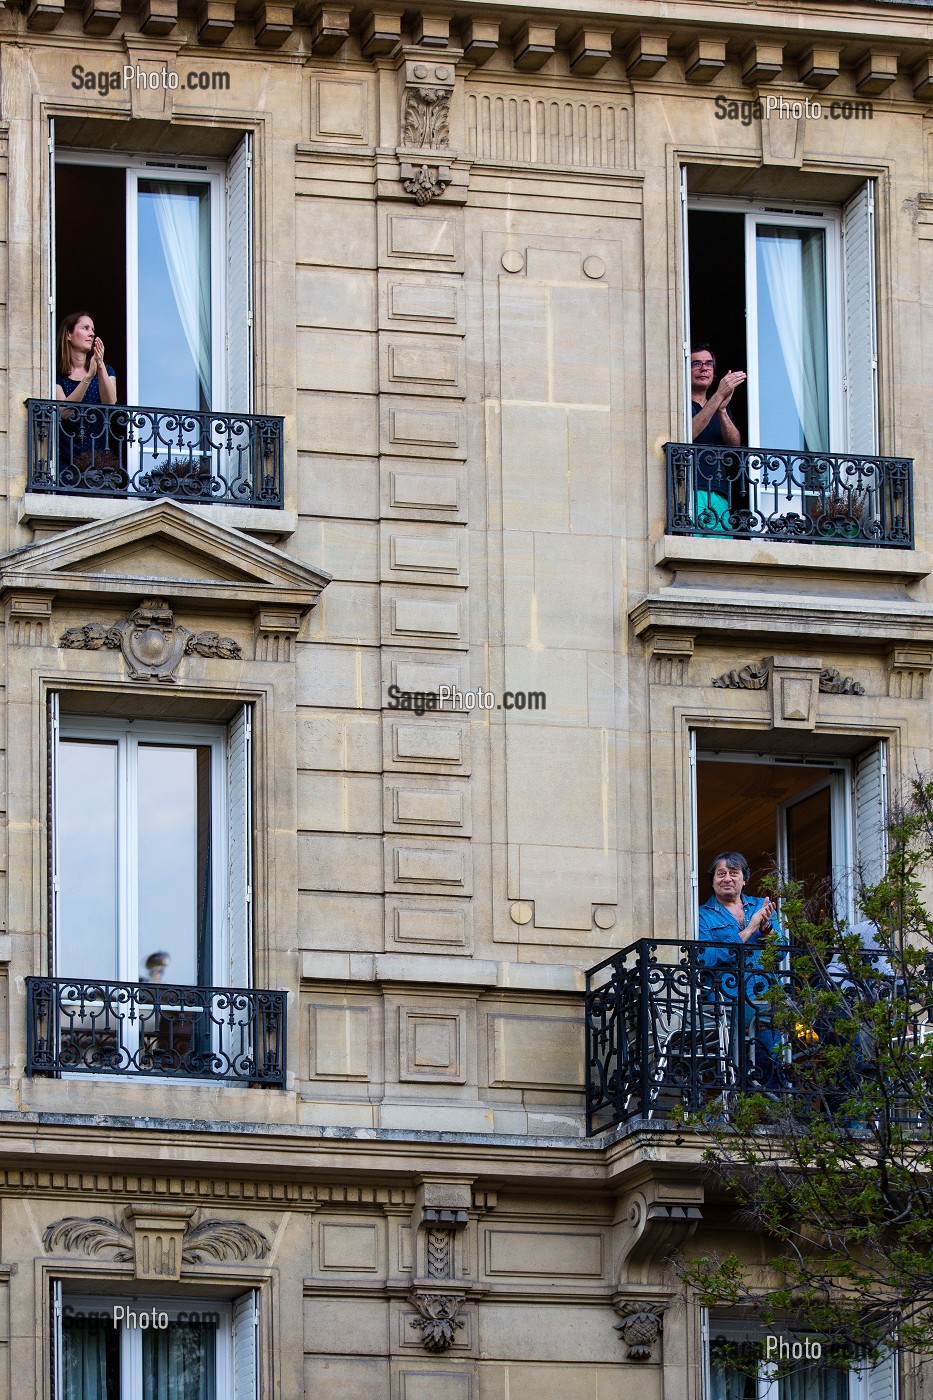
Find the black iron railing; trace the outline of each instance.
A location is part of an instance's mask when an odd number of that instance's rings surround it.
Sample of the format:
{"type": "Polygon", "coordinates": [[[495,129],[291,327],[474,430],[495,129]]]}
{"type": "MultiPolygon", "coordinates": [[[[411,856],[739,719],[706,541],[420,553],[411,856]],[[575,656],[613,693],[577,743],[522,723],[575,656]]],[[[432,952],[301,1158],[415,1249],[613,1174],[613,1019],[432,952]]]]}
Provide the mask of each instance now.
{"type": "Polygon", "coordinates": [[[287,996],[284,991],[176,986],[167,984],[28,977],[27,1073],[57,1075],[70,1073],[225,1081],[284,1088],[287,996]]]}
{"type": "Polygon", "coordinates": [[[169,497],[187,503],[216,503],[283,508],[283,418],[270,416],[173,410],[117,405],[69,405],[57,400],[29,399],[28,406],[28,491],[47,493],[151,500],[169,497]]]}
{"type": "Polygon", "coordinates": [[[913,463],[911,459],[750,448],[668,443],[666,447],[668,534],[908,548],[913,548],[913,463]]]}
{"type": "MultiPolygon", "coordinates": [[[[643,939],[600,963],[588,973],[586,997],[587,1129],[589,1135],[634,1119],[664,1119],[676,1108],[693,1113],[734,1094],[760,1092],[809,1098],[812,1088],[806,1066],[835,1032],[831,1023],[800,1027],[792,1039],[775,1027],[773,987],[781,986],[780,1002],[787,1006],[799,985],[799,966],[813,967],[812,959],[792,948],[774,950],[778,965],[763,971],[760,951],[744,944],[643,939]]],[[[880,953],[864,953],[865,977],[853,975],[850,958],[834,959],[821,969],[823,984],[837,993],[839,1008],[855,997],[888,997],[901,992],[880,953]]],[[[910,1035],[917,1043],[933,1032],[933,986],[910,1013],[910,1035]]]]}

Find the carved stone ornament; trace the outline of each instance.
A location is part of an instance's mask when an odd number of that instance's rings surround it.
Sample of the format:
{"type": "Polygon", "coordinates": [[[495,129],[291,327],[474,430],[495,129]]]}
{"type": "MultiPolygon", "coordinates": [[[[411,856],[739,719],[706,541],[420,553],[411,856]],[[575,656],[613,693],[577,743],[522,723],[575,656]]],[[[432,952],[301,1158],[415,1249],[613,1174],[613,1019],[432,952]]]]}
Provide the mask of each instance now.
{"type": "Polygon", "coordinates": [[[753,690],[762,690],[767,687],[769,678],[769,667],[763,662],[748,664],[737,670],[733,669],[713,679],[712,683],[715,688],[731,688],[753,690]]]}
{"type": "MultiPolygon", "coordinates": [[[[731,688],[751,690],[762,690],[767,688],[770,680],[771,668],[766,660],[759,663],[749,663],[741,668],[728,671],[712,680],[713,686],[717,688],[731,688]]],[[[837,668],[826,667],[821,670],[819,677],[819,689],[820,693],[858,695],[865,695],[865,687],[851,676],[843,677],[837,668]]]]}
{"type": "Polygon", "coordinates": [[[865,687],[851,676],[845,677],[841,676],[837,668],[829,667],[821,670],[819,681],[819,689],[821,693],[865,695],[865,687]]]}
{"type": "Polygon", "coordinates": [[[400,166],[400,176],[404,190],[413,196],[419,205],[427,204],[430,200],[443,194],[452,179],[452,173],[449,165],[443,164],[435,166],[424,163],[417,167],[409,162],[401,161],[400,166]]]}
{"type": "Polygon", "coordinates": [[[654,1348],[660,1337],[662,1328],[662,1318],[667,1304],[639,1300],[615,1303],[614,1307],[621,1320],[614,1325],[627,1349],[627,1359],[634,1361],[651,1361],[654,1348]]]}
{"type": "Polygon", "coordinates": [[[49,1226],[42,1237],[48,1253],[64,1251],[109,1257],[118,1262],[134,1261],[136,1277],[142,1279],[179,1279],[183,1266],[225,1260],[244,1262],[263,1258],[269,1250],[269,1241],[261,1231],[241,1221],[212,1219],[195,1222],[193,1210],[166,1206],[145,1206],[141,1204],[128,1207],[124,1214],[125,1224],[117,1224],[103,1217],[88,1218],[67,1217],[49,1226]]]}
{"type": "Polygon", "coordinates": [[[457,1316],[465,1301],[465,1295],[450,1293],[433,1293],[413,1291],[408,1299],[420,1315],[410,1320],[410,1326],[420,1330],[422,1343],[428,1352],[445,1352],[454,1345],[457,1330],[464,1326],[464,1320],[457,1316]]]}
{"type": "Polygon", "coordinates": [[[451,91],[449,87],[420,86],[406,88],[402,124],[402,144],[407,147],[422,149],[447,149],[449,145],[449,120],[451,91]]]}
{"type": "Polygon", "coordinates": [[[215,631],[194,632],[176,625],[172,611],[164,601],[150,599],[143,602],[128,618],[109,627],[94,623],[67,629],[58,640],[61,648],[90,650],[119,649],[123,655],[131,679],[171,683],[175,682],[175,672],[183,656],[193,654],[214,658],[237,659],[242,655],[241,647],[233,638],[221,636],[215,631]]]}

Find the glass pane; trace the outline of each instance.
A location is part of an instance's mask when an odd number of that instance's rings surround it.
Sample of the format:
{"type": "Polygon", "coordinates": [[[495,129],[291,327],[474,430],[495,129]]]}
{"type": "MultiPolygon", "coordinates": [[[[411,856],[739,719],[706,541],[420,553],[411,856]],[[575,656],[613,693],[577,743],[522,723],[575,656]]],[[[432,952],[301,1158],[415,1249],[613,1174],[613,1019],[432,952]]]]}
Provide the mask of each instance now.
{"type": "Polygon", "coordinates": [[[211,960],[210,839],[210,749],[206,746],[181,747],[140,744],[138,750],[138,878],[139,978],[183,985],[209,985],[211,960]]]}
{"type": "Polygon", "coordinates": [[[138,380],[139,404],[151,407],[209,409],[211,405],[211,314],[210,188],[207,184],[140,179],[138,183],[137,208],[138,310],[138,380]]]}
{"type": "Polygon", "coordinates": [[[825,261],[825,236],[823,230],[757,225],[756,234],[758,305],[759,446],[816,452],[829,450],[828,352],[825,261]]]}
{"type": "Polygon", "coordinates": [[[110,1314],[99,1318],[68,1316],[69,1309],[66,1303],[62,1325],[62,1348],[63,1400],[120,1400],[120,1361],[119,1332],[113,1325],[110,1314]]]}
{"type": "Polygon", "coordinates": [[[56,950],[57,976],[118,979],[118,893],[117,744],[62,739],[59,746],[56,782],[56,813],[60,886],[57,910],[56,950]]]}
{"type": "MultiPolygon", "coordinates": [[[[824,913],[829,894],[832,871],[831,800],[830,790],[827,786],[787,808],[786,812],[789,877],[803,883],[805,895],[809,899],[820,895],[824,913]]],[[[810,917],[816,917],[820,911],[811,908],[810,917]]]]}
{"type": "Polygon", "coordinates": [[[216,1400],[216,1324],[208,1322],[171,1322],[166,1329],[150,1330],[143,1333],[143,1400],[216,1400]]]}

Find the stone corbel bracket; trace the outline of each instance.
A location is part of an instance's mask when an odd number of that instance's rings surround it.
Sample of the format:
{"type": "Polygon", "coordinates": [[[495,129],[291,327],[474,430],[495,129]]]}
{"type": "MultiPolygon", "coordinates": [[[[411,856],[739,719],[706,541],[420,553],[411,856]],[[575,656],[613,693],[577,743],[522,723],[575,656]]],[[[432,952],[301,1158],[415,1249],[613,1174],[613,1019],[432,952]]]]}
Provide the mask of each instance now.
{"type": "Polygon", "coordinates": [[[654,1180],[633,1191],[621,1199],[616,1219],[618,1231],[618,1276],[620,1288],[633,1284],[649,1285],[653,1280],[656,1271],[695,1231],[702,1216],[704,1193],[702,1185],[687,1183],[673,1183],[654,1180]]]}
{"type": "Polygon", "coordinates": [[[419,1184],[411,1217],[413,1248],[413,1268],[416,1285],[432,1286],[442,1281],[451,1282],[467,1271],[462,1261],[458,1270],[457,1238],[466,1230],[475,1214],[471,1182],[425,1179],[419,1184]]]}
{"type": "Polygon", "coordinates": [[[660,1340],[664,1315],[670,1300],[644,1297],[632,1298],[615,1299],[613,1305],[620,1320],[614,1326],[627,1350],[627,1359],[636,1362],[647,1362],[656,1360],[654,1350],[660,1340]]]}
{"type": "Polygon", "coordinates": [[[451,151],[450,136],[451,106],[456,86],[458,60],[462,58],[461,50],[426,52],[424,48],[405,48],[400,55],[400,132],[397,153],[402,190],[422,205],[442,196],[453,182],[455,158],[451,151]]]}

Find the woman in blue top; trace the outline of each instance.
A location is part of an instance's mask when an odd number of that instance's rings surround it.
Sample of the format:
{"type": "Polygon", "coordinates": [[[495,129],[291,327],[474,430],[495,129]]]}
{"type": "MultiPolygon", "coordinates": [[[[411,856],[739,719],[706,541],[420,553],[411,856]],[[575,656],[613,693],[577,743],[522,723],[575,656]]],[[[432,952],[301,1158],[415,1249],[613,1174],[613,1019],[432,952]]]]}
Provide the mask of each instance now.
{"type": "MultiPolygon", "coordinates": [[[[738,986],[738,947],[744,943],[749,950],[744,959],[745,969],[761,967],[759,946],[767,935],[778,930],[771,899],[745,895],[744,890],[750,877],[750,868],[744,856],[736,852],[726,851],[717,856],[709,867],[708,874],[714,894],[699,910],[699,939],[708,945],[700,951],[700,966],[721,970],[716,981],[718,997],[737,1002],[742,997],[744,1029],[749,1032],[757,1016],[755,1040],[763,1047],[765,1060],[770,1061],[777,1041],[773,1029],[761,1025],[761,1000],[768,987],[767,973],[747,978],[744,987],[738,986]],[[726,944],[734,947],[717,947],[712,944],[726,944]]],[[[761,1065],[764,1080],[773,1074],[773,1064],[761,1065]]]]}

